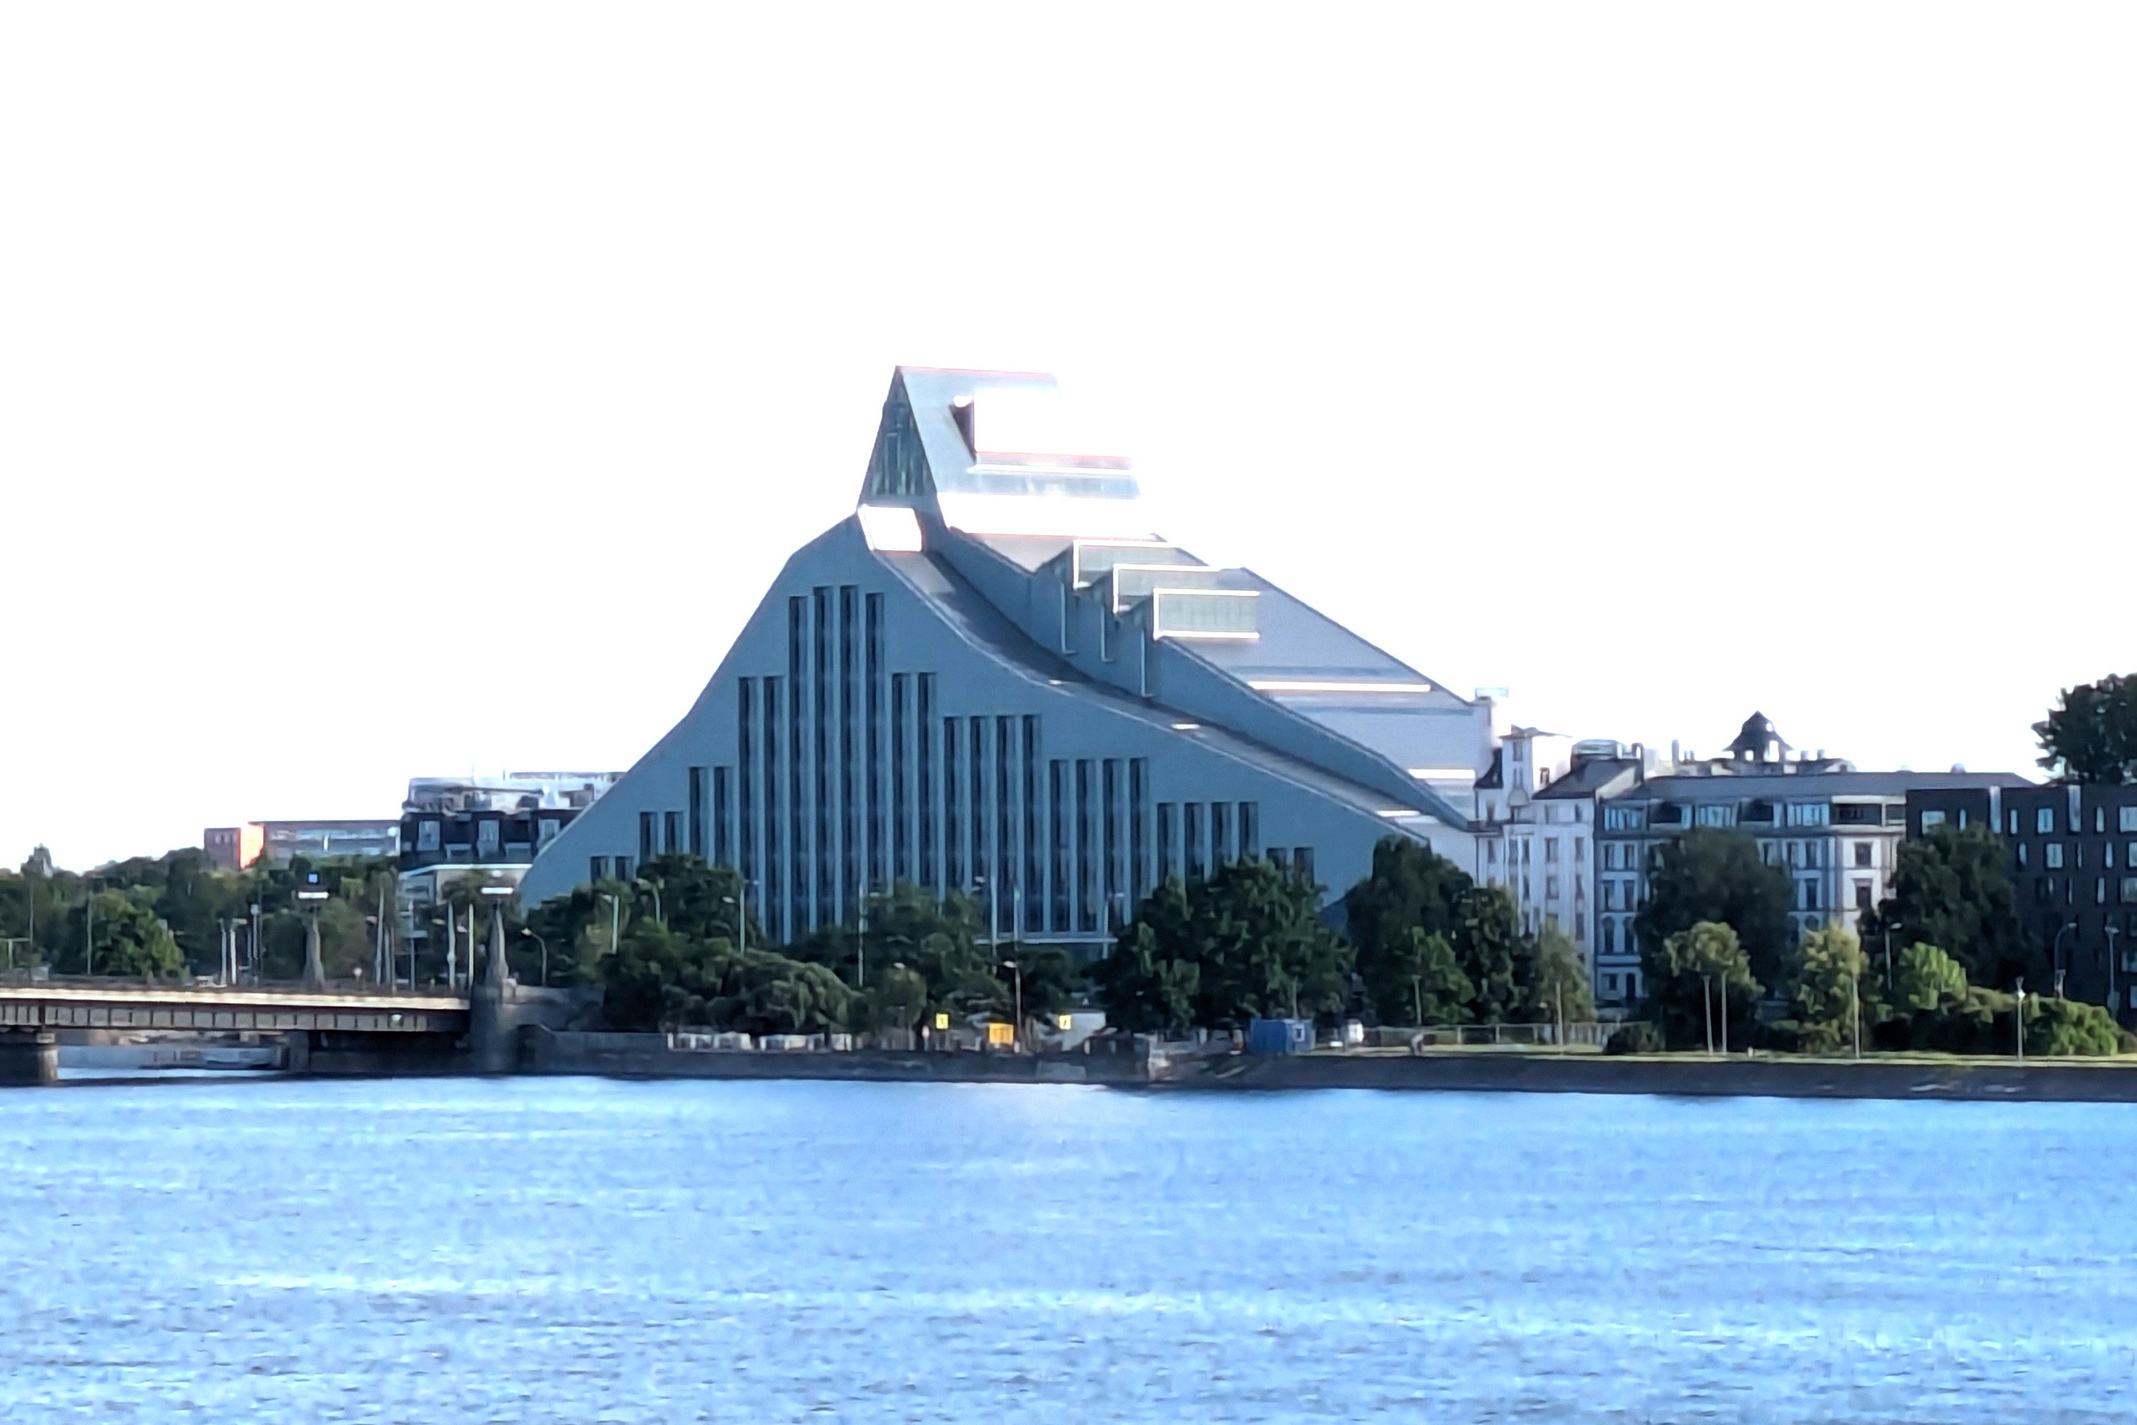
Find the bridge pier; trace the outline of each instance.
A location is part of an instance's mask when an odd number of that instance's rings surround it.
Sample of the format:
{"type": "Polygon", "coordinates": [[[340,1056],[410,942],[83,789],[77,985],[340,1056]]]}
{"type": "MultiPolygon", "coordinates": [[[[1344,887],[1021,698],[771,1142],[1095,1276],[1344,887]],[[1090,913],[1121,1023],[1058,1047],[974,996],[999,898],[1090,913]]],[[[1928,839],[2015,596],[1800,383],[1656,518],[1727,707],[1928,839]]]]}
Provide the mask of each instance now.
{"type": "Polygon", "coordinates": [[[0,1085],[46,1085],[56,1083],[59,1077],[58,1035],[50,1029],[22,1028],[0,1028],[0,1085]]]}

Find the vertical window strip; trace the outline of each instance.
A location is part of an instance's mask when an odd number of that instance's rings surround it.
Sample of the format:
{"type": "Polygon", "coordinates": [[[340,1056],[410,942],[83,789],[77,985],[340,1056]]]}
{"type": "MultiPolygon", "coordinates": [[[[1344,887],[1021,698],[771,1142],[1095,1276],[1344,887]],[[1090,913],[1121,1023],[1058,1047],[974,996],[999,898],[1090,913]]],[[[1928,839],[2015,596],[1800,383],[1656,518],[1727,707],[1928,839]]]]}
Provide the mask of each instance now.
{"type": "Polygon", "coordinates": [[[801,938],[808,924],[807,893],[809,863],[806,730],[808,694],[807,633],[808,611],[806,599],[796,596],[790,600],[790,661],[787,696],[788,718],[787,757],[789,830],[786,934],[788,939],[801,938]]]}
{"type": "Polygon", "coordinates": [[[884,820],[882,696],[883,597],[879,592],[866,595],[865,723],[866,733],[867,866],[870,885],[879,886],[885,881],[888,850],[884,820]]]}
{"type": "Polygon", "coordinates": [[[686,786],[686,798],[689,853],[702,858],[706,855],[705,800],[706,767],[692,766],[687,769],[686,786]]]}
{"type": "Polygon", "coordinates": [[[1051,926],[1054,933],[1067,933],[1070,929],[1070,845],[1067,822],[1069,814],[1064,759],[1049,761],[1051,878],[1050,887],[1051,926]]]}
{"type": "Polygon", "coordinates": [[[1019,895],[1012,782],[1014,764],[1013,747],[1015,719],[1004,714],[995,718],[995,843],[994,860],[1000,887],[993,919],[996,936],[1014,935],[1017,923],[1015,913],[1019,895]]]}
{"type": "Polygon", "coordinates": [[[1039,717],[1026,714],[1022,719],[1023,728],[1022,805],[1024,852],[1024,871],[1021,883],[1025,902],[1023,929],[1026,934],[1043,932],[1045,925],[1043,842],[1040,829],[1039,760],[1039,717]]]}
{"type": "Polygon", "coordinates": [[[815,786],[813,915],[807,929],[835,922],[833,907],[837,890],[836,857],[831,800],[833,791],[831,729],[836,694],[832,666],[832,591],[828,585],[813,588],[813,660],[812,692],[814,747],[813,774],[815,786]]]}
{"type": "Polygon", "coordinates": [[[1075,769],[1077,888],[1076,920],[1078,933],[1093,933],[1097,927],[1097,860],[1094,849],[1092,759],[1077,759],[1075,769]]]}
{"type": "Polygon", "coordinates": [[[915,735],[916,777],[918,800],[919,878],[922,885],[940,891],[937,872],[933,747],[934,674],[923,673],[918,676],[915,735]]]}
{"type": "Polygon", "coordinates": [[[1107,758],[1102,765],[1103,797],[1103,889],[1105,916],[1101,929],[1110,929],[1122,919],[1119,903],[1123,890],[1121,828],[1121,759],[1107,758]]]}
{"type": "Polygon", "coordinates": [[[953,716],[942,719],[942,732],[944,827],[945,892],[964,889],[965,879],[958,790],[959,720],[953,716]]]}
{"type": "Polygon", "coordinates": [[[1162,802],[1157,805],[1157,857],[1156,876],[1159,884],[1178,875],[1175,861],[1176,803],[1162,802]]]}
{"type": "Polygon", "coordinates": [[[1134,907],[1139,907],[1150,891],[1147,836],[1148,759],[1134,758],[1129,761],[1129,839],[1131,914],[1134,907]]]}
{"type": "Polygon", "coordinates": [[[839,897],[857,893],[860,881],[860,804],[856,784],[861,769],[857,759],[858,676],[856,643],[858,636],[858,589],[854,586],[840,586],[838,648],[840,690],[839,711],[839,813],[841,843],[839,897]]]}
{"type": "Polygon", "coordinates": [[[780,707],[781,679],[777,676],[764,678],[763,724],[764,728],[763,769],[765,862],[762,881],[754,887],[765,932],[782,942],[792,938],[785,930],[784,863],[781,852],[780,795],[780,707]]]}
{"type": "Polygon", "coordinates": [[[739,849],[737,869],[746,886],[758,877],[755,780],[757,775],[754,723],[757,707],[756,679],[742,678],[739,685],[737,760],[738,833],[739,849]]]}
{"type": "Polygon", "coordinates": [[[966,775],[970,807],[969,833],[971,877],[975,884],[990,880],[991,867],[987,847],[988,824],[985,805],[987,779],[985,761],[987,718],[976,716],[969,719],[970,756],[966,775]]]}
{"type": "Polygon", "coordinates": [[[713,830],[712,863],[720,865],[734,865],[734,855],[731,834],[733,768],[723,765],[712,769],[713,785],[712,806],[713,830]]]}
{"type": "Polygon", "coordinates": [[[891,768],[891,877],[908,882],[913,879],[909,818],[911,806],[909,790],[908,721],[910,710],[910,674],[898,673],[891,676],[890,710],[891,768]]]}

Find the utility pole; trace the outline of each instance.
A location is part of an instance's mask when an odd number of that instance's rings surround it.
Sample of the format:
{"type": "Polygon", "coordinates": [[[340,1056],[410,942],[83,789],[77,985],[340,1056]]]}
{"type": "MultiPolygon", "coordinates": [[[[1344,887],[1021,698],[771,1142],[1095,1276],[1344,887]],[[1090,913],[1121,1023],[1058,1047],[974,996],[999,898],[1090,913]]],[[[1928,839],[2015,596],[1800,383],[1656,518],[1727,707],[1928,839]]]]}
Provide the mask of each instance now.
{"type": "Polygon", "coordinates": [[[2119,928],[2110,923],[2103,927],[2108,941],[2107,970],[2107,1007],[2111,1016],[2119,1020],[2115,975],[2116,971],[2115,938],[2120,932],[2119,928]]]}
{"type": "Polygon", "coordinates": [[[2018,1061],[2022,1064],[2024,1059],[2024,1008],[2025,998],[2024,981],[2021,976],[2016,982],[2016,1052],[2018,1061]]]}
{"type": "Polygon", "coordinates": [[[1861,1019],[1859,997],[1859,977],[1851,973],[1850,983],[1851,1026],[1853,1049],[1853,1057],[1857,1060],[1861,1058],[1860,1037],[1861,1019]]]}
{"type": "Polygon", "coordinates": [[[1702,974],[1703,990],[1703,1010],[1705,1017],[1706,1039],[1706,1052],[1711,1057],[1715,1048],[1712,1001],[1712,976],[1702,974]]]}

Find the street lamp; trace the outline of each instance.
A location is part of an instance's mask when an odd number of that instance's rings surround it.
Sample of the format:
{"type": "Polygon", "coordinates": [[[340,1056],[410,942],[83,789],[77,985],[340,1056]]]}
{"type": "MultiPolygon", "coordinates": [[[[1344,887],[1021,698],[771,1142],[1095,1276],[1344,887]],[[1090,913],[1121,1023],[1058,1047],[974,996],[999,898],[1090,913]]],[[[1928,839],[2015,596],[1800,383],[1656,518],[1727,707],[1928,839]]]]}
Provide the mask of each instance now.
{"type": "Polygon", "coordinates": [[[2107,1007],[2110,1013],[2119,1020],[2116,992],[2115,975],[2116,970],[2115,947],[2115,938],[2120,932],[2120,928],[2110,922],[2103,925],[2108,944],[2107,955],[2107,1007]]]}
{"type": "Polygon", "coordinates": [[[661,886],[659,882],[642,877],[634,880],[633,885],[649,891],[653,896],[655,907],[655,919],[656,925],[664,926],[664,918],[661,899],[661,886]]]}
{"type": "Polygon", "coordinates": [[[536,939],[541,948],[541,986],[547,988],[547,971],[548,949],[545,939],[527,927],[522,927],[520,934],[522,938],[532,938],[536,939]]]}
{"type": "Polygon", "coordinates": [[[2057,998],[2063,998],[2064,968],[2060,959],[2062,939],[2064,935],[2076,929],[2076,921],[2067,921],[2058,931],[2052,944],[2052,959],[2054,971],[2054,990],[2057,998]]]}
{"type": "Polygon", "coordinates": [[[1003,963],[1014,972],[1014,1000],[1015,1012],[1013,1038],[1013,1045],[1017,1052],[1023,1051],[1021,1038],[1023,1025],[1021,984],[1021,965],[1018,959],[1012,958],[1003,963]]]}

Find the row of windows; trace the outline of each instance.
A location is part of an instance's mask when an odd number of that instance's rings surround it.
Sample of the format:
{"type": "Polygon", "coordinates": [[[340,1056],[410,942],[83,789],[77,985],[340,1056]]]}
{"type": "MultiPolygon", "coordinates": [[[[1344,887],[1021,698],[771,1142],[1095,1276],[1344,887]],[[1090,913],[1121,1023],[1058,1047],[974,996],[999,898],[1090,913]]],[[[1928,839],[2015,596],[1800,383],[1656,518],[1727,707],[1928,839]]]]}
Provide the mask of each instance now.
{"type": "MultiPolygon", "coordinates": [[[[2041,844],[2041,864],[2044,869],[2063,869],[2065,865],[2065,845],[2058,840],[2041,844]]],[[[2103,869],[2116,869],[2116,845],[2113,841],[2098,844],[2098,864],[2103,869]]],[[[2026,868],[2031,862],[2031,844],[2021,841],[2014,844],[2013,854],[2016,867],[2026,868]]],[[[2074,868],[2082,869],[2086,865],[2085,842],[2073,842],[2071,848],[2074,868]]],[[[2123,866],[2137,870],[2137,841],[2126,845],[2123,866]]]]}
{"type": "MultiPolygon", "coordinates": [[[[2039,904],[2076,903],[2082,878],[2074,877],[2065,878],[2038,876],[2034,878],[2034,901],[2039,904]]],[[[2117,901],[2123,904],[2137,904],[2137,875],[2126,875],[2119,878],[2117,901]]],[[[2108,904],[2110,899],[2111,877],[2094,877],[2091,892],[2093,904],[2108,904]]]]}
{"type": "MultiPolygon", "coordinates": [[[[2057,833],[2059,816],[2054,806],[2041,806],[2034,809],[2033,824],[2036,835],[2051,835],[2057,833]]],[[[2137,833],[2137,803],[2116,807],[2116,830],[2121,833],[2137,833]]],[[[2007,834],[2014,837],[2021,834],[2022,810],[2012,806],[2007,813],[2007,834]]],[[[2093,834],[2105,834],[2107,830],[2106,807],[2094,806],[2093,834]]],[[[1943,823],[1943,813],[1924,811],[1922,821],[1924,830],[1943,823]]],[[[2082,816],[2074,812],[2069,815],[2069,832],[2076,833],[2083,831],[2082,816]]],[[[1963,810],[1958,824],[1965,826],[1963,810]]]]}

